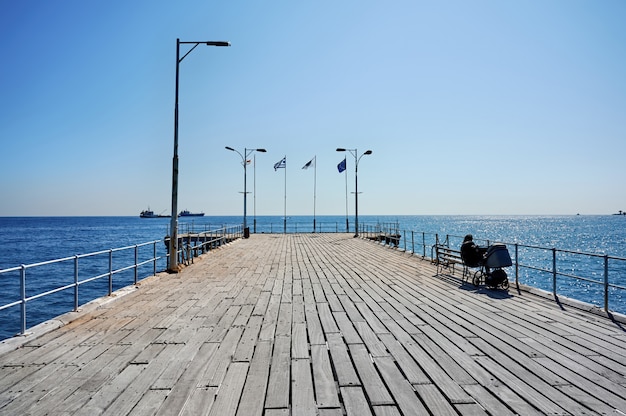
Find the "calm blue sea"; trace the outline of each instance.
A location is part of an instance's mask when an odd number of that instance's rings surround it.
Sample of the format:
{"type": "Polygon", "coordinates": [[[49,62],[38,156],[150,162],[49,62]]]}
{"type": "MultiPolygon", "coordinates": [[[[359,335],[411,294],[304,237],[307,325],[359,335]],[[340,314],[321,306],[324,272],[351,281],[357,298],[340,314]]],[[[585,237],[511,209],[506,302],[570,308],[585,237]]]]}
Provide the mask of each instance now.
{"type": "MultiPolygon", "coordinates": [[[[401,247],[431,257],[430,247],[435,241],[435,233],[441,239],[448,237],[452,246],[459,246],[463,235],[470,233],[479,241],[499,241],[507,243],[512,258],[514,244],[551,248],[626,258],[626,216],[609,215],[605,216],[359,216],[360,225],[397,227],[402,233],[401,247]]],[[[166,257],[165,245],[161,242],[169,229],[169,219],[142,219],[138,217],[0,217],[0,270],[18,266],[133,245],[158,239],[157,252],[159,256],[166,257]]],[[[27,269],[27,297],[74,282],[73,261],[66,264],[40,272],[35,269],[27,269]]],[[[30,327],[73,309],[73,290],[28,302],[27,326],[30,327]]],[[[558,267],[566,273],[602,281],[604,272],[604,259],[600,257],[558,254],[558,267]]],[[[599,285],[585,281],[558,278],[558,293],[603,306],[602,289],[599,285]]],[[[241,216],[180,218],[179,225],[181,231],[201,231],[242,223],[241,216]]],[[[20,299],[19,272],[0,274],[0,306],[20,299]]],[[[552,251],[523,248],[519,248],[520,262],[538,269],[552,268],[552,251]]],[[[20,331],[19,305],[0,311],[0,340],[11,336],[20,331]]],[[[552,277],[550,273],[522,268],[519,273],[520,282],[552,291],[552,277]]],[[[79,304],[106,295],[108,288],[107,278],[80,286],[79,304]]],[[[318,232],[346,232],[346,216],[317,216],[316,227],[318,232]]],[[[284,229],[283,217],[257,216],[256,221],[256,233],[281,233],[284,229]]],[[[94,276],[108,271],[108,253],[89,261],[81,261],[81,275],[94,276]]],[[[287,232],[312,232],[313,217],[306,216],[287,217],[287,232]]],[[[609,263],[609,279],[612,284],[626,286],[626,261],[611,261],[609,263]]],[[[610,309],[626,314],[626,290],[610,289],[610,309]]],[[[114,277],[113,290],[132,284],[135,272],[129,270],[114,277]]],[[[133,253],[116,256],[114,267],[124,267],[132,262],[133,253]]],[[[144,278],[152,274],[152,265],[145,265],[139,270],[139,279],[144,278]]],[[[248,222],[251,232],[255,233],[255,219],[250,216],[248,222]]],[[[157,263],[158,271],[167,267],[164,258],[157,263]]],[[[142,251],[142,255],[151,256],[151,248],[142,251]]],[[[349,217],[350,232],[353,232],[353,217],[349,217]]],[[[509,278],[515,272],[508,269],[509,278]]]]}

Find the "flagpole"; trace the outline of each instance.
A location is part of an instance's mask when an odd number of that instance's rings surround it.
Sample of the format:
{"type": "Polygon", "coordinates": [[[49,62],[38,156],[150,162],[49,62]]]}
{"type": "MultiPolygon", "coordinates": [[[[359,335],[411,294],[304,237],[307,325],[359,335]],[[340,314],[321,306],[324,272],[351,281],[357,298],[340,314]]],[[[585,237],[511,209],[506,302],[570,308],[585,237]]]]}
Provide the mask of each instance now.
{"type": "Polygon", "coordinates": [[[287,192],[286,181],[286,174],[287,170],[286,165],[286,154],[284,158],[285,162],[285,166],[284,181],[284,232],[286,235],[287,225],[286,211],[287,199],[287,195],[286,190],[287,192]]]}
{"type": "Polygon", "coordinates": [[[314,156],[314,198],[313,211],[314,215],[313,222],[313,231],[315,234],[316,230],[316,156],[314,156]]]}
{"type": "Polygon", "coordinates": [[[346,231],[348,234],[349,230],[348,209],[348,194],[347,175],[347,158],[343,160],[346,160],[345,178],[346,200],[346,231]]]}
{"type": "Polygon", "coordinates": [[[253,230],[256,235],[257,230],[256,209],[256,154],[254,154],[253,159],[254,166],[253,167],[253,230]]]}

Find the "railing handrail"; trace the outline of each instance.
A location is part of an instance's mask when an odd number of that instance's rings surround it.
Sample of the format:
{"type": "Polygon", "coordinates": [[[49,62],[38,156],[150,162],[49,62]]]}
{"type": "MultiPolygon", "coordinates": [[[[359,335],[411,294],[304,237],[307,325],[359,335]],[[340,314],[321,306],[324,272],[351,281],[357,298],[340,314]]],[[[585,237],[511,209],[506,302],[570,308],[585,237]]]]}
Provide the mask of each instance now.
{"type": "MultiPolygon", "coordinates": [[[[552,274],[552,293],[554,297],[558,297],[557,290],[557,277],[564,277],[603,286],[603,309],[609,314],[609,289],[626,290],[626,286],[610,282],[609,277],[609,262],[626,262],[626,258],[612,255],[549,247],[484,239],[474,239],[475,242],[486,242],[488,246],[497,243],[503,244],[514,247],[513,264],[515,268],[515,281],[519,289],[519,268],[552,274]],[[586,276],[582,276],[562,271],[557,267],[557,257],[562,254],[582,256],[599,259],[603,259],[603,279],[599,280],[586,276]],[[535,265],[525,264],[520,261],[519,248],[523,248],[548,252],[552,254],[552,269],[539,267],[535,265]]],[[[396,223],[386,227],[380,224],[372,225],[363,224],[361,235],[371,236],[372,232],[370,227],[374,228],[376,233],[389,234],[393,233],[399,235],[405,239],[404,243],[406,251],[406,231],[400,232],[396,223]]],[[[433,249],[438,243],[450,247],[451,238],[462,240],[464,236],[449,234],[418,232],[424,236],[431,235],[434,243],[429,245],[423,242],[423,251],[425,256],[427,246],[431,247],[431,260],[433,257],[433,249]],[[445,235],[445,239],[439,237],[445,235]]],[[[416,252],[413,235],[416,231],[411,231],[412,253],[416,252]]],[[[401,241],[397,241],[398,247],[401,241]]]]}
{"type": "MultiPolygon", "coordinates": [[[[157,274],[157,261],[167,257],[159,254],[157,249],[164,240],[152,240],[146,242],[87,253],[17,266],[5,269],[0,269],[0,278],[9,273],[19,272],[20,283],[17,294],[18,299],[0,306],[0,311],[20,305],[21,334],[26,333],[26,309],[28,302],[70,289],[74,288],[74,311],[78,309],[79,303],[78,297],[79,293],[78,288],[84,284],[105,278],[109,279],[108,295],[112,295],[113,280],[114,276],[129,270],[135,270],[134,283],[137,284],[137,271],[138,267],[153,263],[152,276],[157,274]],[[26,296],[26,282],[27,270],[62,263],[74,261],[74,282],[48,288],[44,291],[26,296]],[[77,260],[93,257],[100,256],[108,254],[108,268],[104,264],[104,259],[97,270],[101,272],[78,279],[81,263],[77,260]],[[113,268],[113,254],[134,250],[134,261],[129,260],[120,266],[113,268]],[[138,253],[139,249],[147,246],[153,246],[152,254],[148,258],[145,254],[140,260],[138,253]]],[[[196,235],[207,237],[199,244],[179,245],[178,255],[184,258],[187,250],[187,260],[194,258],[189,254],[192,250],[196,256],[198,249],[209,250],[216,243],[241,237],[242,233],[241,225],[233,225],[200,232],[196,235]]],[[[166,249],[164,244],[161,250],[166,249]]]]}

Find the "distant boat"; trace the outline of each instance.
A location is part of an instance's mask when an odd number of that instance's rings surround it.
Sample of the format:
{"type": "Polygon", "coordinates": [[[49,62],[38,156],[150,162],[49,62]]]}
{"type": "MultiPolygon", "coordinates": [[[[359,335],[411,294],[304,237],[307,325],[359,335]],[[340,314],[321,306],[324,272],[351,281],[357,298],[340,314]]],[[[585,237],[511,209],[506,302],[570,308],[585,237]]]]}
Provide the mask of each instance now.
{"type": "Polygon", "coordinates": [[[149,208],[146,210],[141,211],[140,215],[140,218],[169,218],[170,216],[171,215],[166,215],[156,214],[149,208]]]}
{"type": "Polygon", "coordinates": [[[625,212],[621,210],[619,210],[619,212],[612,215],[626,215],[626,212],[625,212]]]}
{"type": "Polygon", "coordinates": [[[202,212],[198,213],[193,213],[187,210],[184,210],[179,213],[179,217],[200,217],[206,215],[202,212]]]}

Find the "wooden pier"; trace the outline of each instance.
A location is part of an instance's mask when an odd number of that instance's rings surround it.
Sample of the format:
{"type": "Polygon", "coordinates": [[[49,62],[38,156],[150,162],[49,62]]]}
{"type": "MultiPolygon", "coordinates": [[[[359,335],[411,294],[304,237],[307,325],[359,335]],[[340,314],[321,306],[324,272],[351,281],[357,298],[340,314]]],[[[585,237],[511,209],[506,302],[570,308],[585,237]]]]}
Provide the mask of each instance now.
{"type": "Polygon", "coordinates": [[[425,259],[346,234],[256,234],[207,253],[178,274],[160,274],[96,307],[69,316],[74,321],[37,337],[24,337],[22,347],[0,354],[0,415],[199,415],[284,416],[535,415],[624,415],[626,411],[626,331],[622,323],[511,288],[508,292],[477,288],[447,274],[436,275],[436,267],[425,259]]]}

